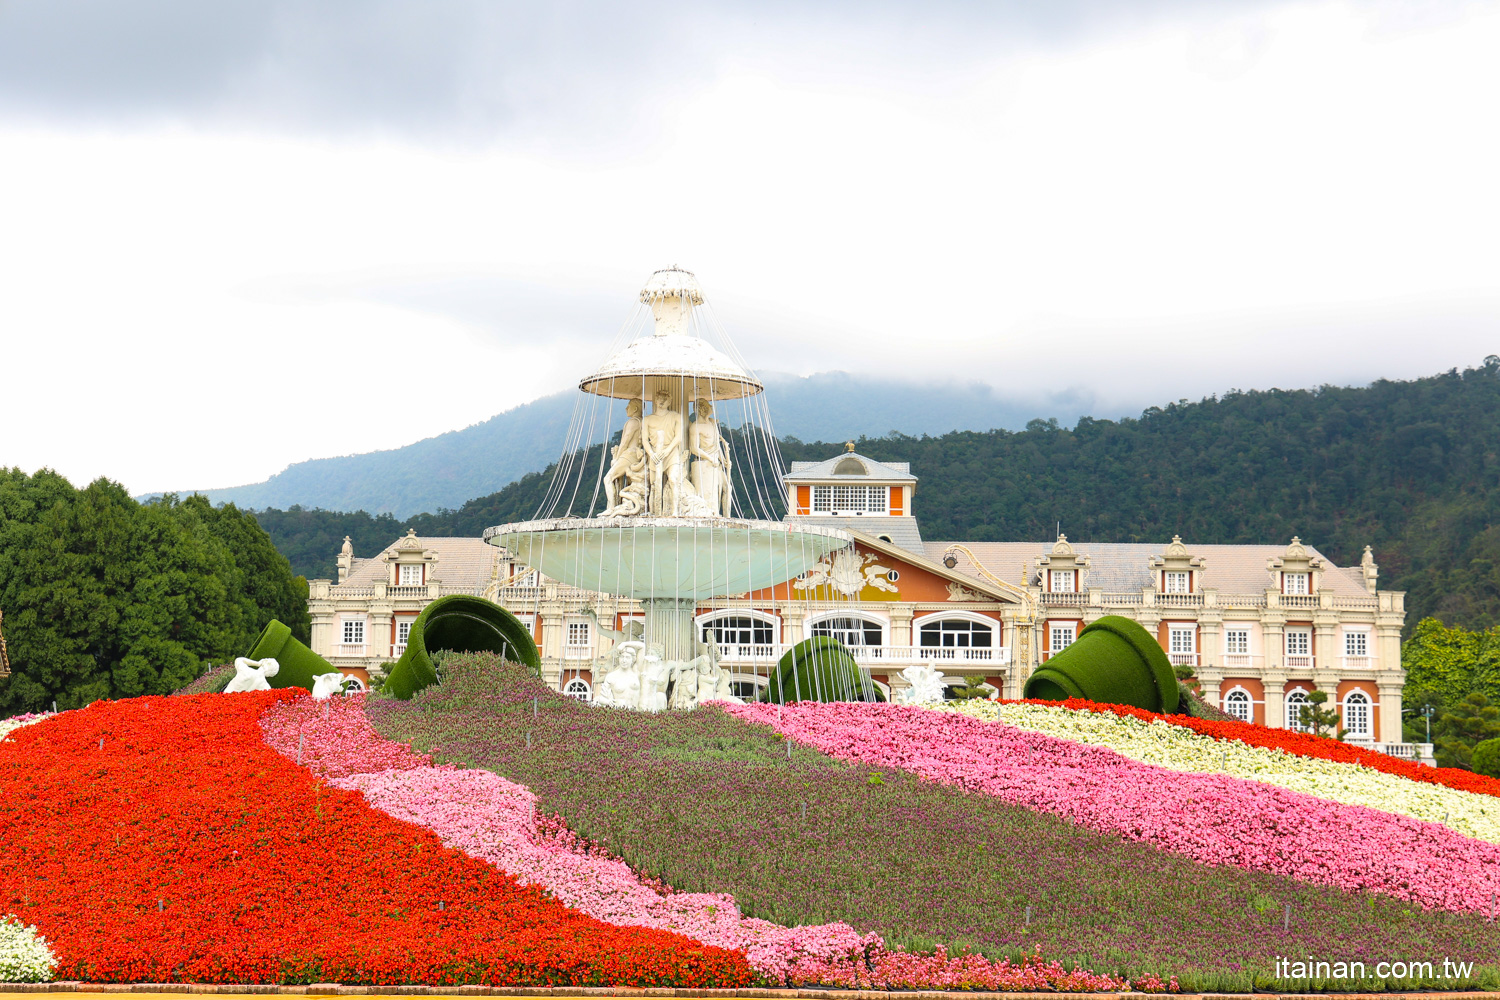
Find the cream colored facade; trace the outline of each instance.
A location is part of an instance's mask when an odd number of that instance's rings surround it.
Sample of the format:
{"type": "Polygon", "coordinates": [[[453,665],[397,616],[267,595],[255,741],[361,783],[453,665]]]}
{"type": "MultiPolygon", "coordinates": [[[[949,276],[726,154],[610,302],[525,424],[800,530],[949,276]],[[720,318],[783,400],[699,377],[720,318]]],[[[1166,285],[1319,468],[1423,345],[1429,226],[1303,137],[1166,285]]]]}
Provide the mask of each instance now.
{"type": "MultiPolygon", "coordinates": [[[[1296,724],[1296,709],[1312,690],[1326,691],[1353,739],[1413,759],[1431,756],[1427,747],[1402,744],[1400,634],[1404,619],[1403,593],[1378,589],[1378,569],[1368,548],[1360,566],[1340,568],[1298,538],[1285,545],[1191,545],[1177,538],[1157,544],[1042,542],[924,542],[910,508],[917,480],[904,465],[877,462],[851,452],[822,463],[794,463],[785,483],[790,519],[848,529],[856,543],[799,580],[760,592],[702,602],[698,607],[699,636],[717,643],[721,662],[748,694],[763,682],[786,649],[814,633],[838,636],[888,695],[907,686],[900,672],[916,663],[931,664],[952,680],[979,675],[1002,697],[1018,698],[1031,672],[1099,616],[1129,616],[1157,635],[1173,663],[1193,668],[1208,701],[1248,720],[1280,728],[1296,724]]],[[[589,698],[596,665],[613,644],[599,629],[619,630],[642,610],[633,602],[566,587],[530,573],[501,550],[470,538],[419,538],[409,534],[372,559],[359,561],[345,545],[337,581],[312,581],[313,648],[344,669],[376,676],[403,650],[404,630],[428,602],[451,592],[482,595],[510,609],[534,630],[547,682],[577,697],[589,698]]]]}

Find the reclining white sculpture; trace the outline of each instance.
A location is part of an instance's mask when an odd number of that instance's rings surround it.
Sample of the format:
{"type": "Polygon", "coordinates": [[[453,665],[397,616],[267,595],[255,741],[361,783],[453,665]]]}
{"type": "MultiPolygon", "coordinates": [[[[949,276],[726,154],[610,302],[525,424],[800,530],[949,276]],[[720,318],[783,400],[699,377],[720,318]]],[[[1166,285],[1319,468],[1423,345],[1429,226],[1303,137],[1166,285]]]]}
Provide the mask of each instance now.
{"type": "Polygon", "coordinates": [[[343,693],[345,676],[337,671],[313,676],[314,684],[312,691],[312,700],[326,700],[334,695],[343,693]]]}
{"type": "Polygon", "coordinates": [[[235,676],[224,689],[224,693],[237,693],[272,689],[267,678],[274,677],[279,671],[279,662],[273,658],[268,658],[258,661],[251,660],[245,657],[238,657],[234,662],[235,676]]]}

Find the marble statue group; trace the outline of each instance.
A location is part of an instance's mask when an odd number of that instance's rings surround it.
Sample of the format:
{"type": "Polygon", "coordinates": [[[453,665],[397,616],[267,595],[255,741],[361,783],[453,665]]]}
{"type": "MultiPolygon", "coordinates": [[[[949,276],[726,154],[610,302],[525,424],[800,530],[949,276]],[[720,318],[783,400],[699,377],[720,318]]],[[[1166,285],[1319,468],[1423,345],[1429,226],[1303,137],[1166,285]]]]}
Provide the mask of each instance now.
{"type": "Polygon", "coordinates": [[[654,393],[652,413],[643,416],[643,400],[629,399],[620,441],[611,451],[611,463],[603,477],[607,505],[602,517],[647,516],[723,516],[730,512],[729,462],[711,402],[702,398],[696,402],[692,421],[684,426],[684,415],[671,407],[671,393],[664,389],[654,393]]]}
{"type": "Polygon", "coordinates": [[[732,692],[732,675],[719,664],[717,646],[711,643],[698,643],[698,656],[686,661],[665,660],[659,646],[645,643],[636,627],[624,632],[603,627],[595,613],[585,612],[592,618],[601,634],[615,640],[614,646],[593,666],[594,686],[593,704],[656,712],[668,709],[688,710],[708,701],[741,702],[732,692]]]}

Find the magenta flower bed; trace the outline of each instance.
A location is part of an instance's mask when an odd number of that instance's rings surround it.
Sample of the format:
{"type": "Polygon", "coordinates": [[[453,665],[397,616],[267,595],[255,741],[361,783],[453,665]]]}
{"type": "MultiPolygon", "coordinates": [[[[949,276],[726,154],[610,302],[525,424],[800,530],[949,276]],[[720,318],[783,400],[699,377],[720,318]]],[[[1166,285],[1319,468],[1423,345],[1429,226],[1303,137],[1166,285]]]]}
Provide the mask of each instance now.
{"type": "Polygon", "coordinates": [[[995,796],[1002,801],[1064,817],[1086,828],[1143,842],[1202,863],[1266,872],[1345,889],[1376,891],[1432,908],[1485,913],[1500,885],[1500,846],[1463,837],[1442,826],[1357,806],[1348,806],[1256,782],[1219,775],[1187,774],[1132,761],[1114,752],[954,714],[891,705],[802,703],[779,710],[771,705],[726,706],[726,710],[746,720],[771,725],[784,734],[835,757],[868,765],[902,768],[926,778],[995,796]]]}

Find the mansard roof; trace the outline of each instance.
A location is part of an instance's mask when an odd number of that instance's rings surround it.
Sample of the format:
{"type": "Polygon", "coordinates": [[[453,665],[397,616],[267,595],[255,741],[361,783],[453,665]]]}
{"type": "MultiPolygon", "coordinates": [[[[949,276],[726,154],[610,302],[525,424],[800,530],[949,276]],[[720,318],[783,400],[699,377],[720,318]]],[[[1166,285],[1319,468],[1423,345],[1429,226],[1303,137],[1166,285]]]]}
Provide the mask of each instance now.
{"type": "Polygon", "coordinates": [[[896,482],[916,482],[918,478],[909,472],[909,463],[902,462],[882,463],[858,454],[851,450],[821,462],[793,461],[786,477],[787,482],[806,482],[816,480],[827,480],[857,482],[870,480],[889,483],[896,482]]]}
{"type": "MultiPolygon", "coordinates": [[[[490,581],[497,561],[504,558],[503,551],[480,538],[460,537],[423,537],[416,538],[422,549],[433,551],[436,557],[431,575],[449,587],[482,587],[490,581]]],[[[364,587],[386,582],[388,570],[385,558],[404,544],[409,544],[409,535],[393,542],[372,559],[357,559],[348,577],[342,585],[364,587]]]]}
{"type": "Polygon", "coordinates": [[[811,524],[842,529],[881,539],[898,548],[917,556],[928,558],[928,554],[921,537],[917,519],[911,516],[872,515],[868,517],[854,516],[796,515],[796,524],[811,524]]]}
{"type": "MultiPolygon", "coordinates": [[[[1201,588],[1214,588],[1221,593],[1258,594],[1274,586],[1267,561],[1284,557],[1288,545],[1187,545],[1194,558],[1203,558],[1201,588]]],[[[1152,543],[1119,543],[1069,542],[1079,557],[1090,557],[1089,573],[1083,586],[1116,593],[1138,592],[1153,585],[1151,560],[1167,550],[1168,540],[1152,543]]],[[[1054,542],[967,542],[961,542],[976,555],[987,570],[1003,580],[1018,586],[1037,583],[1038,561],[1052,552],[1054,542]]],[[[1303,543],[1310,557],[1322,560],[1328,570],[1321,578],[1321,588],[1340,596],[1368,597],[1358,572],[1341,571],[1312,546],[1303,543]]],[[[924,542],[927,558],[940,562],[947,547],[954,542],[924,542]]],[[[956,569],[974,577],[978,575],[966,559],[960,559],[956,569]]]]}

